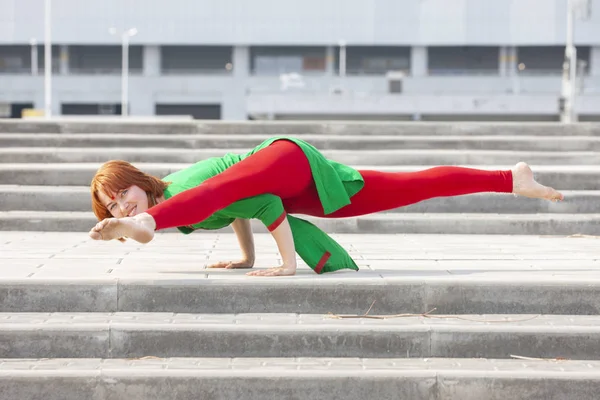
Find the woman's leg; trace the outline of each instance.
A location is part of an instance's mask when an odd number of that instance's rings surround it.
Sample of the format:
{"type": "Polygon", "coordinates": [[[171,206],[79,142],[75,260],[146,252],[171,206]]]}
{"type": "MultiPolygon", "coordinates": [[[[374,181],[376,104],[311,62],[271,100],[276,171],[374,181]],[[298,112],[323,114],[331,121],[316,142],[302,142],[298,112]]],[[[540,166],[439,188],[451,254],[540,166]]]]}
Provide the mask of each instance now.
{"type": "Polygon", "coordinates": [[[268,193],[282,197],[293,197],[305,191],[313,181],[309,163],[302,149],[291,141],[279,140],[227,169],[223,172],[205,181],[197,187],[184,191],[136,216],[118,219],[113,218],[100,221],[90,232],[90,237],[96,240],[110,240],[123,237],[129,237],[141,243],[147,243],[153,239],[155,230],[194,224],[202,221],[217,211],[240,199],[268,193]]]}
{"type": "MultiPolygon", "coordinates": [[[[273,194],[283,198],[296,196],[306,190],[313,181],[309,162],[301,148],[292,142],[285,140],[279,140],[227,169],[223,172],[205,181],[197,187],[184,191],[136,216],[117,219],[113,218],[100,221],[90,232],[90,237],[96,240],[111,240],[117,238],[128,237],[142,243],[147,243],[153,239],[155,230],[188,225],[200,222],[219,210],[241,199],[267,193],[273,194]]],[[[270,226],[274,233],[277,227],[270,226]]]]}
{"type": "Polygon", "coordinates": [[[459,167],[445,166],[447,167],[437,167],[415,172],[398,172],[360,171],[365,180],[365,187],[351,199],[352,203],[333,213],[327,217],[347,217],[368,214],[405,206],[436,197],[456,196],[484,192],[512,192],[512,171],[490,171],[459,167]]]}
{"type": "Polygon", "coordinates": [[[383,211],[416,203],[428,199],[438,197],[462,195],[484,192],[500,192],[521,194],[526,196],[553,199],[562,199],[562,195],[554,190],[541,185],[534,181],[531,171],[525,163],[519,163],[512,170],[492,171],[450,166],[437,167],[415,172],[384,172],[363,170],[359,171],[365,180],[365,186],[361,191],[351,198],[351,203],[335,212],[324,216],[316,191],[313,188],[296,197],[284,200],[284,205],[288,213],[299,213],[328,218],[350,217],[383,211]],[[513,177],[518,178],[513,183],[513,177]]]}
{"type": "Polygon", "coordinates": [[[197,187],[187,190],[151,208],[146,212],[154,218],[156,225],[156,230],[193,224],[202,221],[217,211],[240,199],[267,193],[273,194],[283,198],[292,197],[301,193],[312,183],[312,175],[309,163],[302,149],[291,141],[279,140],[267,147],[239,162],[218,175],[207,180],[197,187]]]}

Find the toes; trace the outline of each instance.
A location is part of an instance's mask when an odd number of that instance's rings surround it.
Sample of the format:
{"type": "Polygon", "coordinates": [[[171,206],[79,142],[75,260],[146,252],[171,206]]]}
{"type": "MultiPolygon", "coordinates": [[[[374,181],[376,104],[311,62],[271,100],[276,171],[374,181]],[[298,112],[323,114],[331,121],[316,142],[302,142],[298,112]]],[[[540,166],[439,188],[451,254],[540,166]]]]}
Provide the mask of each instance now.
{"type": "Polygon", "coordinates": [[[563,194],[552,188],[548,188],[548,192],[547,199],[555,201],[560,201],[564,199],[564,198],[563,194]]]}
{"type": "Polygon", "coordinates": [[[91,231],[90,233],[89,231],[89,236],[94,240],[102,240],[102,234],[99,232],[95,231],[91,231]]]}

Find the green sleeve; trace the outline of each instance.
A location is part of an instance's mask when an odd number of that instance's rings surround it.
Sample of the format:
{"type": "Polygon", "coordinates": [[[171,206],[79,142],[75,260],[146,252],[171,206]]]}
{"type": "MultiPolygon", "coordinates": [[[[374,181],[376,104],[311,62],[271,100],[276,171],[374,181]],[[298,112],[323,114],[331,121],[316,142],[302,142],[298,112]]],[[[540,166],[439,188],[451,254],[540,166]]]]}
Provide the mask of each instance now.
{"type": "Polygon", "coordinates": [[[254,219],[258,219],[267,227],[269,227],[280,219],[285,217],[286,214],[280,197],[270,194],[262,194],[237,201],[231,204],[227,207],[218,211],[215,215],[231,218],[254,219]]]}
{"type": "Polygon", "coordinates": [[[308,221],[288,215],[287,219],[290,225],[293,235],[296,252],[306,263],[312,269],[319,274],[345,269],[358,270],[358,267],[347,251],[332,238],[316,226],[308,221]]]}
{"type": "Polygon", "coordinates": [[[344,269],[359,270],[357,266],[346,250],[328,235],[312,223],[286,214],[280,197],[269,194],[264,194],[240,200],[214,214],[215,217],[225,219],[230,218],[259,219],[268,227],[284,218],[288,220],[292,232],[296,253],[318,274],[344,269]]]}

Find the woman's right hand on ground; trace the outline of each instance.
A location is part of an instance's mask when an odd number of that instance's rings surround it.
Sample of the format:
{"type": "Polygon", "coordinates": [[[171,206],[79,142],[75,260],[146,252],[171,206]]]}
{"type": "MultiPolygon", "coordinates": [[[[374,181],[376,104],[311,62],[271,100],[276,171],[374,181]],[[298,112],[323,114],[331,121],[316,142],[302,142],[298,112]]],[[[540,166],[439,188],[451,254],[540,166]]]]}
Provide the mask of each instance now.
{"type": "Polygon", "coordinates": [[[235,269],[243,269],[252,268],[254,264],[254,261],[248,260],[241,260],[237,261],[221,261],[217,263],[209,265],[205,268],[214,268],[235,269]]]}

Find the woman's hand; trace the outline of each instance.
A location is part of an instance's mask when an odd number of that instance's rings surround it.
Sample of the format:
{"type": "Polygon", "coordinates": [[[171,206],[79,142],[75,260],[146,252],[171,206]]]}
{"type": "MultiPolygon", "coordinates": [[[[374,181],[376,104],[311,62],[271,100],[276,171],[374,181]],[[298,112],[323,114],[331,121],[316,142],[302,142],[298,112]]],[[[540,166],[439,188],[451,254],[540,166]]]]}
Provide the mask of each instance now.
{"type": "Polygon", "coordinates": [[[275,240],[278,247],[282,262],[281,266],[264,270],[258,270],[247,273],[246,275],[253,276],[286,276],[295,275],[297,267],[294,240],[289,222],[286,217],[278,227],[270,232],[275,240]]]}
{"type": "Polygon", "coordinates": [[[235,269],[243,269],[252,268],[254,265],[254,260],[247,259],[243,259],[238,261],[221,261],[207,266],[206,268],[214,268],[235,269]]]}
{"type": "Polygon", "coordinates": [[[246,273],[246,275],[253,276],[288,276],[295,275],[296,269],[296,264],[294,261],[293,265],[285,264],[279,267],[270,268],[265,270],[258,270],[246,273]]]}

